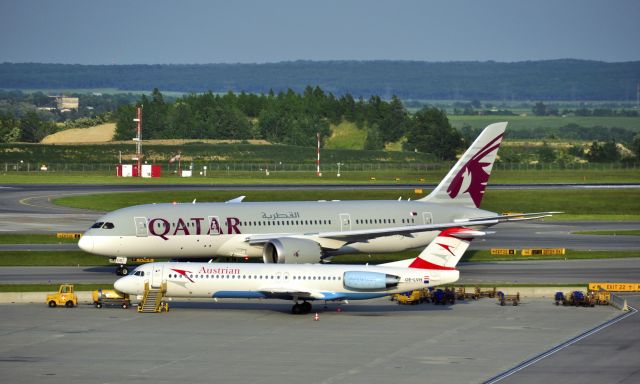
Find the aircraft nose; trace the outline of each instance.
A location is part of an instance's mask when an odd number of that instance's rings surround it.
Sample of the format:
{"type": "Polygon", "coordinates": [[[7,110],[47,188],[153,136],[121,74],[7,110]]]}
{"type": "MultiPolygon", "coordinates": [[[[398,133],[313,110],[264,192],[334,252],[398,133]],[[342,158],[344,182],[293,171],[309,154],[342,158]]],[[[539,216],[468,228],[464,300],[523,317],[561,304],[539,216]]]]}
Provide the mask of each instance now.
{"type": "Polygon", "coordinates": [[[78,247],[84,251],[88,252],[92,252],[94,245],[94,241],[92,237],[90,236],[85,235],[80,238],[80,239],[78,243],[78,247]]]}
{"type": "Polygon", "coordinates": [[[118,291],[126,293],[131,293],[127,291],[129,284],[127,284],[127,277],[124,277],[119,279],[114,282],[114,288],[118,291]]]}

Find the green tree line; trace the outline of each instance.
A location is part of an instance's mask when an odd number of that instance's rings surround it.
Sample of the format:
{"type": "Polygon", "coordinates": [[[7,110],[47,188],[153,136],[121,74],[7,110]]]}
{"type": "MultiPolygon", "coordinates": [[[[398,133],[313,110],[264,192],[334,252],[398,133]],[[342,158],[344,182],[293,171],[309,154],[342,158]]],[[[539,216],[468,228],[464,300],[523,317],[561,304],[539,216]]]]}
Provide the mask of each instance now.
{"type": "Polygon", "coordinates": [[[407,137],[405,149],[412,151],[435,154],[438,158],[449,160],[454,158],[457,150],[465,144],[463,138],[449,123],[444,111],[434,108],[424,108],[414,115],[409,114],[400,99],[394,95],[388,102],[374,95],[367,100],[361,97],[356,99],[348,93],[340,97],[324,91],[319,87],[307,86],[301,94],[290,89],[285,92],[261,94],[236,93],[230,92],[223,95],[208,93],[187,95],[170,103],[166,102],[161,92],[156,88],[149,97],[144,94],[135,105],[122,106],[113,114],[116,121],[116,140],[129,140],[135,136],[136,124],[133,120],[138,106],[143,106],[143,139],[187,138],[192,139],[265,139],[273,143],[313,147],[316,143],[316,133],[320,134],[322,143],[331,133],[330,125],[346,121],[354,123],[358,127],[367,131],[365,149],[372,150],[384,149],[385,144],[407,137]]]}

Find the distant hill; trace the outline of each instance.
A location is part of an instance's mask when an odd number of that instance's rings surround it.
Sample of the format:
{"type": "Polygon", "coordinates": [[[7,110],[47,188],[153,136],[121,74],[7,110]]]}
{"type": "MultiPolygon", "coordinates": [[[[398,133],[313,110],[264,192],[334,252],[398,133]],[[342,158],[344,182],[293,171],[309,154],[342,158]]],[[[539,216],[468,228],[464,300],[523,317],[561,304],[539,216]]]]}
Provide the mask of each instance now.
{"type": "Polygon", "coordinates": [[[637,84],[640,80],[640,61],[618,63],[566,59],[560,60],[518,62],[514,63],[482,62],[351,61],[303,61],[257,64],[155,65],[79,65],[20,63],[0,63],[0,89],[63,89],[116,88],[125,91],[148,91],[156,87],[163,91],[193,92],[224,91],[268,93],[271,89],[277,92],[290,88],[301,93],[307,85],[318,85],[326,91],[339,95],[349,92],[355,96],[379,95],[387,99],[394,94],[404,99],[446,100],[635,100],[637,84]]]}

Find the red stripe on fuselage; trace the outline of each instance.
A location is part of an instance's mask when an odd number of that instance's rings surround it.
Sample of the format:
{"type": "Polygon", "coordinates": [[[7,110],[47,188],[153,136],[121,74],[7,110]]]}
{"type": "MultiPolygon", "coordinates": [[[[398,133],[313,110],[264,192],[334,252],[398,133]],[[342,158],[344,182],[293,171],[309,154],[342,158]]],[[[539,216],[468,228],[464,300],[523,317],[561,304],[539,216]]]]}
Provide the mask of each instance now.
{"type": "Polygon", "coordinates": [[[409,266],[409,268],[427,269],[436,270],[455,270],[455,268],[451,267],[447,267],[435,264],[422,259],[418,256],[409,266]]]}

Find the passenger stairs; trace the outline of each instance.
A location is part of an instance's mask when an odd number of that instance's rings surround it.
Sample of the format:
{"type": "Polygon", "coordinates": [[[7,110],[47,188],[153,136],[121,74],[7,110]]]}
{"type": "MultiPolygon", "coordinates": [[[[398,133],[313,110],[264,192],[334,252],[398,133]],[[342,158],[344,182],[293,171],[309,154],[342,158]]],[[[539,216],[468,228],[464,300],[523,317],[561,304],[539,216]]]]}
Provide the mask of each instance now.
{"type": "Polygon", "coordinates": [[[166,290],[166,283],[163,283],[160,288],[151,288],[148,283],[145,283],[145,289],[143,297],[141,301],[138,305],[138,312],[145,313],[155,313],[159,312],[164,311],[168,312],[169,308],[167,303],[163,301],[164,293],[166,290]]]}

